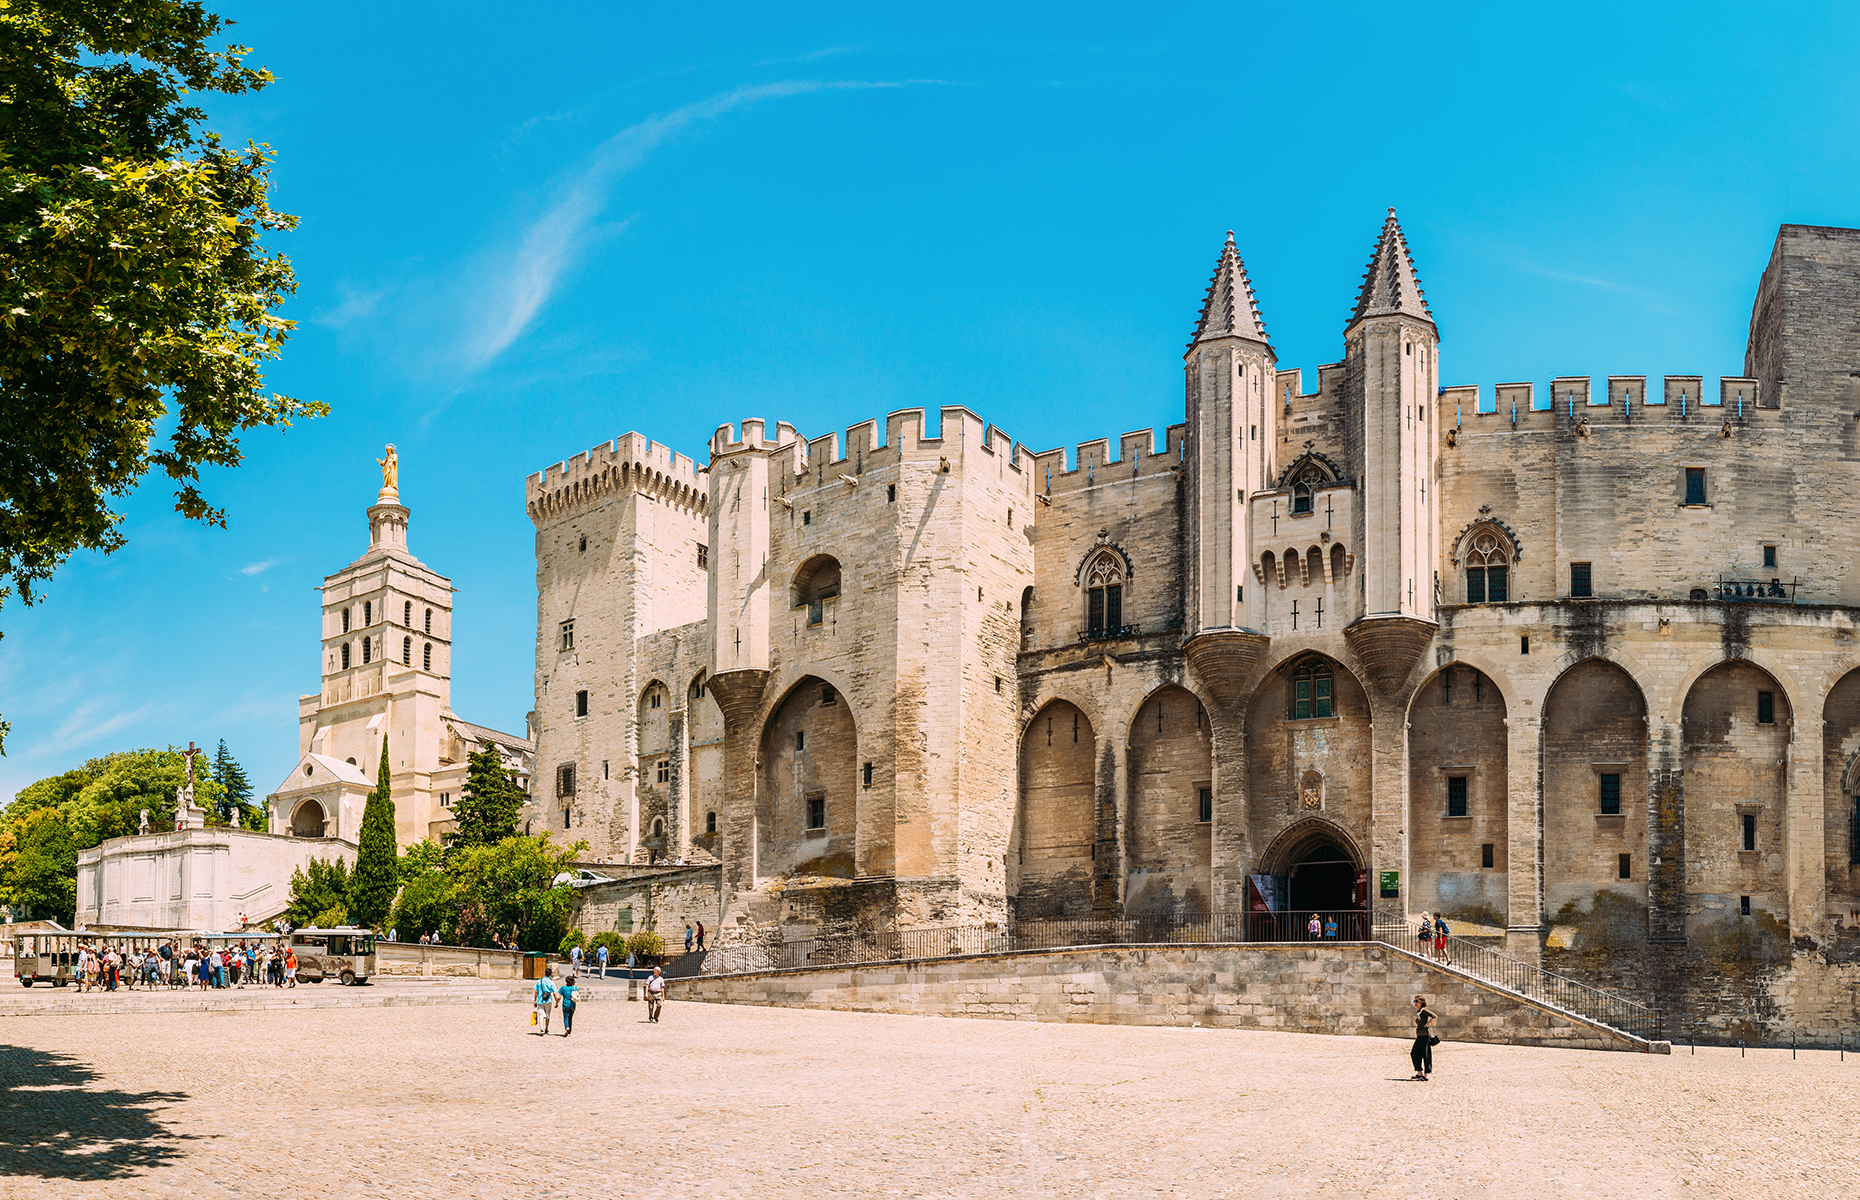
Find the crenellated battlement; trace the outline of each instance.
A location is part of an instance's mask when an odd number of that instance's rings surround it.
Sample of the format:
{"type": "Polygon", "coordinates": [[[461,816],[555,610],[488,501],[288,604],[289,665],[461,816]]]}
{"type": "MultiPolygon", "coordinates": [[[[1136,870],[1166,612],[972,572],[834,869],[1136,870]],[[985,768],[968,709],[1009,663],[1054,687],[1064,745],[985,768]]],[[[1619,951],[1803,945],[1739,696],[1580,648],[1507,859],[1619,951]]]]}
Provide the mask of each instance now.
{"type": "Polygon", "coordinates": [[[1112,456],[1109,439],[1100,438],[1078,444],[1069,462],[1065,447],[1031,454],[1035,492],[1050,496],[1083,491],[1104,483],[1175,471],[1182,465],[1187,429],[1186,423],[1166,426],[1162,448],[1158,450],[1153,427],[1125,433],[1118,440],[1118,455],[1112,456]]]}
{"type": "Polygon", "coordinates": [[[708,472],[689,458],[634,431],[530,475],[526,481],[526,510],[538,525],[599,499],[620,492],[631,491],[702,517],[708,507],[708,472]]]}
{"type": "Polygon", "coordinates": [[[1721,432],[1726,420],[1739,427],[1775,409],[1756,405],[1757,381],[1747,377],[1719,377],[1714,387],[1704,376],[1689,375],[1611,375],[1598,387],[1590,376],[1560,376],[1542,387],[1532,382],[1499,383],[1488,394],[1476,385],[1458,385],[1440,388],[1437,407],[1442,431],[1495,432],[1510,428],[1541,431],[1605,422],[1615,425],[1662,422],[1711,428],[1721,432]]]}
{"type": "Polygon", "coordinates": [[[925,408],[900,409],[886,415],[882,430],[878,420],[865,420],[849,427],[842,438],[836,431],[810,438],[802,437],[788,422],[777,422],[775,438],[765,437],[766,423],[757,417],[743,420],[740,440],[733,425],[721,425],[711,439],[712,459],[751,450],[780,455],[795,475],[811,472],[853,474],[910,460],[956,458],[970,446],[988,455],[1003,456],[1010,470],[1023,471],[1024,447],[1017,447],[1010,435],[961,405],[940,408],[938,436],[925,436],[925,408]]]}

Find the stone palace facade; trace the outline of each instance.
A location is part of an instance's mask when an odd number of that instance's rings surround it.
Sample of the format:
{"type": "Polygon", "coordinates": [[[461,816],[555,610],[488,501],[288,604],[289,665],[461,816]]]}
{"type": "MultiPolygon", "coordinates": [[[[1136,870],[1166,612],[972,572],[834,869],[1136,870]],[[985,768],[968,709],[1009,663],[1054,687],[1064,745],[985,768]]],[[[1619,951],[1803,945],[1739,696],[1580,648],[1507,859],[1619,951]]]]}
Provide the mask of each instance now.
{"type": "Polygon", "coordinates": [[[1784,225],[1757,287],[1743,377],[1574,377],[1482,387],[1442,386],[1439,333],[1391,209],[1345,327],[1341,360],[1306,376],[1280,367],[1230,234],[1186,350],[1184,423],[1036,453],[965,409],[909,410],[815,438],[755,419],[718,429],[702,465],[632,433],[529,477],[526,502],[537,531],[536,751],[530,825],[590,840],[598,856],[719,863],[722,939],[793,926],[913,926],[1100,914],[1366,909],[1382,922],[1433,909],[1603,980],[1665,991],[1709,963],[1754,962],[1767,974],[1735,984],[1749,1021],[1833,1019],[1850,1008],[1845,966],[1860,947],[1860,640],[1860,231],[1784,225]]]}

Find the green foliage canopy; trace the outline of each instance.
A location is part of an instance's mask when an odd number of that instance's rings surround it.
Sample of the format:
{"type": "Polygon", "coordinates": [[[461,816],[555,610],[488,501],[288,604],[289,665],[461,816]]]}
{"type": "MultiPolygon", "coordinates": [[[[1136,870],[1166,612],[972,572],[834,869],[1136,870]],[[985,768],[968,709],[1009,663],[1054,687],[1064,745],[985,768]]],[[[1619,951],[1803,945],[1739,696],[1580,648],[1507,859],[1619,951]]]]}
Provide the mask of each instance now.
{"type": "Polygon", "coordinates": [[[242,94],[268,85],[270,73],[245,66],[243,46],[210,47],[229,24],[195,0],[10,0],[0,8],[0,411],[0,601],[16,589],[24,602],[78,548],[110,552],[125,543],[113,502],[154,468],[176,483],[175,509],[190,520],[225,523],[197,486],[202,464],[231,467],[242,461],[237,432],[324,414],[327,406],[262,392],[261,364],[276,357],[293,324],[273,314],[296,286],[289,262],[262,244],[265,234],[294,227],[295,218],[271,209],[267,200],[271,156],[266,146],[226,147],[187,97],[202,92],[242,94]]]}
{"type": "Polygon", "coordinates": [[[557,848],[546,833],[540,837],[511,836],[494,845],[468,847],[455,852],[449,865],[457,908],[447,940],[456,944],[481,946],[514,937],[524,950],[555,951],[566,933],[575,895],[570,886],[553,882],[587,846],[582,842],[557,848]]]}
{"type": "Polygon", "coordinates": [[[468,774],[453,812],[457,828],[447,836],[447,843],[454,848],[496,844],[516,834],[518,822],[526,796],[519,787],[514,773],[504,765],[501,750],[493,743],[468,756],[468,774]]]}
{"type": "Polygon", "coordinates": [[[295,927],[321,924],[330,911],[345,911],[350,879],[345,861],[339,857],[329,860],[311,859],[304,868],[293,872],[291,883],[291,902],[284,918],[295,927]]]}
{"type": "Polygon", "coordinates": [[[267,824],[264,808],[254,802],[252,786],[243,768],[230,754],[226,741],[221,738],[213,762],[213,775],[221,790],[220,802],[214,811],[224,823],[255,831],[263,831],[267,824]]]}
{"type": "Polygon", "coordinates": [[[397,849],[395,806],[391,793],[391,772],[387,738],[383,736],[376,784],[365,803],[358,843],[358,858],[349,886],[348,907],[350,917],[356,924],[378,928],[387,919],[400,884],[397,849]]]}

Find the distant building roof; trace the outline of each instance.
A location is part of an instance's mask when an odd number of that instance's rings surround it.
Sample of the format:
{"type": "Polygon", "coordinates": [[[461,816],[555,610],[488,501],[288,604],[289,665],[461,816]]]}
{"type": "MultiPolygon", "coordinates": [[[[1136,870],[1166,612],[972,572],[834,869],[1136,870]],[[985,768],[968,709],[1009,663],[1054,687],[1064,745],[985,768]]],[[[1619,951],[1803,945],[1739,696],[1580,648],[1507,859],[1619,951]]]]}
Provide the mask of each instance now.
{"type": "Polygon", "coordinates": [[[461,737],[483,743],[494,743],[515,750],[532,753],[535,749],[533,741],[464,721],[455,714],[447,714],[444,718],[461,737]]]}

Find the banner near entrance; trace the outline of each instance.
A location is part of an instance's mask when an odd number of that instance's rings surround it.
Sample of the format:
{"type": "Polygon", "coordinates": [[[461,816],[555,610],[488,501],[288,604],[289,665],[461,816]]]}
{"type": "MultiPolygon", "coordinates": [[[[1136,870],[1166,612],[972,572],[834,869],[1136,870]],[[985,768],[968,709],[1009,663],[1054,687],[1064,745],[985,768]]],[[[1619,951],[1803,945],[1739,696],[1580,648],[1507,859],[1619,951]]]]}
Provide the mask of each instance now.
{"type": "Polygon", "coordinates": [[[1282,902],[1280,898],[1277,878],[1272,875],[1248,875],[1250,895],[1248,909],[1254,912],[1276,912],[1282,910],[1282,902]]]}
{"type": "Polygon", "coordinates": [[[1400,894],[1399,881],[1400,872],[1395,870],[1380,871],[1380,898],[1399,898],[1400,894]]]}

